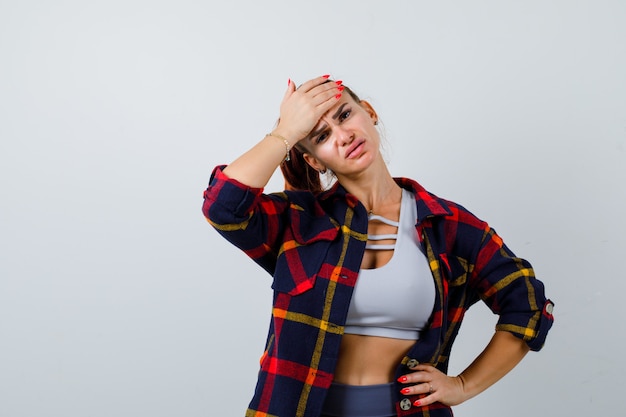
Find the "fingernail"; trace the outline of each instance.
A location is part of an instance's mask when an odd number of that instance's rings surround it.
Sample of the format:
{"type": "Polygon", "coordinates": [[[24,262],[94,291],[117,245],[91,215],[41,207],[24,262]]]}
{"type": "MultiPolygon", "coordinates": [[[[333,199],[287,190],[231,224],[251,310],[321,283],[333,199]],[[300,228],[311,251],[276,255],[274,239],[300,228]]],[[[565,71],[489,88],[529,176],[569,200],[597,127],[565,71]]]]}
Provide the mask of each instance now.
{"type": "Polygon", "coordinates": [[[328,74],[326,74],[321,77],[325,78],[329,78],[331,76],[328,74]]]}
{"type": "Polygon", "coordinates": [[[341,92],[339,95],[338,93],[335,97],[336,99],[340,99],[342,95],[341,92]]]}
{"type": "Polygon", "coordinates": [[[397,379],[398,382],[403,383],[408,381],[408,378],[406,376],[402,376],[397,379]]]}
{"type": "Polygon", "coordinates": [[[338,85],[341,85],[342,84],[342,80],[338,80],[334,82],[338,85]]]}
{"type": "Polygon", "coordinates": [[[400,392],[403,394],[409,394],[410,390],[410,388],[403,388],[400,392]]]}
{"type": "Polygon", "coordinates": [[[337,87],[339,91],[344,91],[345,87],[344,86],[341,86],[337,87]]]}
{"type": "Polygon", "coordinates": [[[415,401],[414,404],[415,406],[419,406],[421,405],[421,401],[419,400],[415,401]]]}
{"type": "Polygon", "coordinates": [[[288,85],[289,87],[291,83],[291,79],[289,77],[288,81],[288,85]]]}

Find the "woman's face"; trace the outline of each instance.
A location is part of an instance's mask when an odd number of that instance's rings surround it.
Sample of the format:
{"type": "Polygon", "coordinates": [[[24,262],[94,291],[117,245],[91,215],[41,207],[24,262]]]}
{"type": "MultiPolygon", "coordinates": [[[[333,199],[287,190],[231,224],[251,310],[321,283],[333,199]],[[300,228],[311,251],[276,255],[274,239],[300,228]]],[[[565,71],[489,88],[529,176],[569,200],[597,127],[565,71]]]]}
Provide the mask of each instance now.
{"type": "Polygon", "coordinates": [[[358,103],[348,94],[344,94],[334,106],[323,116],[313,130],[300,142],[307,151],[304,155],[306,162],[317,170],[331,169],[336,175],[348,175],[360,172],[369,167],[379,155],[380,138],[375,125],[378,117],[370,104],[364,101],[358,103]]]}

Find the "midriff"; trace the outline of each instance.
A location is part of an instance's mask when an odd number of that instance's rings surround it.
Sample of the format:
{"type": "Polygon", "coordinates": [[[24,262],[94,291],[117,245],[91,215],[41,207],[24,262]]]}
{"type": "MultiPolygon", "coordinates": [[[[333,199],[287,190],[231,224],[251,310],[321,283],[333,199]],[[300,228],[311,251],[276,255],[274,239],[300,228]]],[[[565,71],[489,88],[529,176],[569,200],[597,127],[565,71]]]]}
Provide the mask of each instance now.
{"type": "Polygon", "coordinates": [[[396,368],[408,351],[416,341],[383,337],[349,334],[345,334],[342,339],[337,366],[335,370],[334,382],[352,385],[371,385],[388,383],[393,381],[396,368]]]}

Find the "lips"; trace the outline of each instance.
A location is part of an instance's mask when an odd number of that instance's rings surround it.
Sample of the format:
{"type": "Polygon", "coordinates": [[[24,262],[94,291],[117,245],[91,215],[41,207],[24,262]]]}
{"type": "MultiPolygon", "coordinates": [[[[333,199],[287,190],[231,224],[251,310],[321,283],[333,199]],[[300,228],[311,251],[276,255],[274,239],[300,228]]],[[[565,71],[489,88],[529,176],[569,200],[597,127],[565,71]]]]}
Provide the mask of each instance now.
{"type": "Polygon", "coordinates": [[[346,159],[350,159],[358,157],[360,154],[362,149],[362,145],[366,142],[362,139],[357,139],[353,141],[353,142],[347,149],[345,153],[345,157],[346,159]]]}

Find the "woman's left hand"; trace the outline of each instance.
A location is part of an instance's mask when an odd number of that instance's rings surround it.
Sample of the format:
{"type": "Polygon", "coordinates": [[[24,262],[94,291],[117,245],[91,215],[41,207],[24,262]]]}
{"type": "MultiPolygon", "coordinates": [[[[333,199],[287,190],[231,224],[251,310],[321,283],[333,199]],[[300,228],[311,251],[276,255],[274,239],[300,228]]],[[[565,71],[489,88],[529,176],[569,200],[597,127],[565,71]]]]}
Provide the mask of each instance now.
{"type": "Polygon", "coordinates": [[[458,405],[466,400],[463,381],[460,377],[450,377],[431,365],[419,364],[411,368],[414,372],[404,375],[397,380],[401,383],[408,384],[401,392],[404,395],[417,395],[421,394],[426,396],[416,401],[414,405],[419,406],[423,406],[438,402],[450,406],[458,405]]]}

